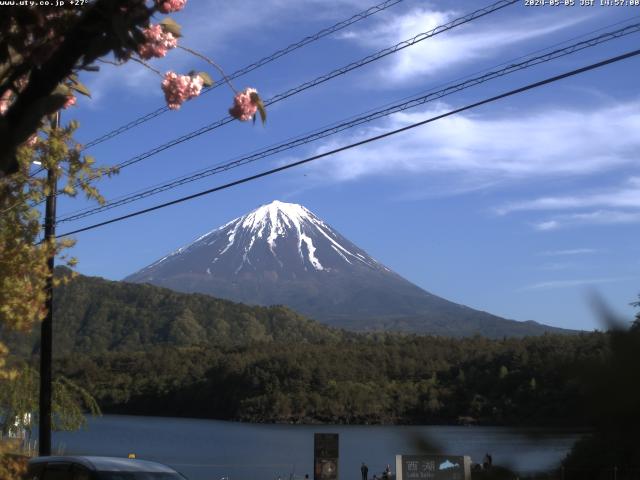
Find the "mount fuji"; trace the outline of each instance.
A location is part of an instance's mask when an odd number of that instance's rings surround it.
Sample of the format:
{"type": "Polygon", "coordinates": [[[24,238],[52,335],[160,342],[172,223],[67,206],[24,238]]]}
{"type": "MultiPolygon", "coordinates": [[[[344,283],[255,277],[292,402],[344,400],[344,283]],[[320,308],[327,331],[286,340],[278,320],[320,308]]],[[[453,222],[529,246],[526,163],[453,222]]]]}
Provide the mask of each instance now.
{"type": "Polygon", "coordinates": [[[479,334],[491,337],[534,335],[561,330],[530,321],[522,322],[508,320],[443,299],[420,288],[384,266],[348,240],[311,212],[301,205],[274,201],[201,236],[192,243],[175,251],[124,279],[128,282],[148,283],[187,293],[197,292],[248,304],[265,305],[282,304],[323,323],[352,330],[388,330],[456,336],[479,334]]]}

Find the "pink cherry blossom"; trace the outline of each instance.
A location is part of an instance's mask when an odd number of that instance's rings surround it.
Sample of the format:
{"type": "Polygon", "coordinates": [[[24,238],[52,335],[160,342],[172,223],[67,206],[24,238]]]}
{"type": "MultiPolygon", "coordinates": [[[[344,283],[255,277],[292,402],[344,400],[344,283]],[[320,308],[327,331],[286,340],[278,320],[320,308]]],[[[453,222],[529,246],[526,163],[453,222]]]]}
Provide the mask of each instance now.
{"type": "Polygon", "coordinates": [[[229,114],[240,121],[247,121],[253,118],[257,111],[258,107],[251,97],[252,92],[253,93],[257,94],[257,90],[252,88],[246,88],[245,90],[236,94],[233,107],[229,109],[229,114]]]}
{"type": "Polygon", "coordinates": [[[2,95],[0,98],[0,115],[4,115],[5,113],[9,108],[11,100],[12,95],[12,91],[10,90],[6,90],[2,95]]]}
{"type": "Polygon", "coordinates": [[[190,99],[199,95],[203,86],[203,79],[198,75],[191,76],[189,75],[179,75],[171,71],[166,73],[162,85],[162,89],[164,93],[167,104],[170,109],[176,110],[180,108],[181,104],[190,99]]]}
{"type": "Polygon", "coordinates": [[[156,4],[160,12],[165,13],[165,14],[178,11],[183,9],[187,1],[188,0],[156,0],[156,4]]]}
{"type": "Polygon", "coordinates": [[[71,106],[75,105],[76,101],[76,97],[73,95],[68,95],[65,103],[63,106],[64,109],[66,109],[70,107],[71,106]]]}
{"type": "Polygon", "coordinates": [[[164,31],[161,25],[152,25],[142,31],[145,38],[146,42],[138,46],[138,53],[141,58],[145,59],[149,59],[153,57],[163,57],[167,54],[168,50],[177,47],[177,38],[172,33],[164,31]]]}

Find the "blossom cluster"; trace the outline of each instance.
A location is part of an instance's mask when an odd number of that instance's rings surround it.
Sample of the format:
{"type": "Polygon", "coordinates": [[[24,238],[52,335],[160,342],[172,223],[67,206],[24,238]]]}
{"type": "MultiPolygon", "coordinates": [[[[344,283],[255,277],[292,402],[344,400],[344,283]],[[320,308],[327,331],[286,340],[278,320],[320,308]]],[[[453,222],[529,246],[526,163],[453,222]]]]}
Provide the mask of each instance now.
{"type": "Polygon", "coordinates": [[[183,9],[186,4],[187,0],[156,0],[156,6],[158,7],[159,11],[165,14],[178,11],[183,9]]]}
{"type": "Polygon", "coordinates": [[[162,87],[168,107],[173,110],[179,109],[183,102],[199,95],[203,86],[203,79],[198,75],[179,75],[171,71],[166,73],[162,83],[162,87]]]}
{"type": "Polygon", "coordinates": [[[247,121],[253,118],[256,113],[258,106],[252,97],[252,94],[257,94],[257,90],[252,88],[246,88],[245,90],[236,94],[234,98],[234,103],[233,107],[229,109],[229,114],[240,121],[247,121]]]}
{"type": "Polygon", "coordinates": [[[9,108],[11,102],[12,92],[11,90],[6,90],[2,95],[0,98],[0,115],[4,115],[9,108]]]}
{"type": "Polygon", "coordinates": [[[138,53],[141,58],[145,59],[149,59],[153,57],[163,57],[167,54],[168,50],[177,47],[177,38],[170,32],[164,30],[161,25],[152,25],[142,31],[146,41],[138,46],[138,53]]]}
{"type": "Polygon", "coordinates": [[[63,109],[66,109],[76,104],[76,97],[73,95],[69,95],[68,94],[67,99],[63,106],[63,109]]]}

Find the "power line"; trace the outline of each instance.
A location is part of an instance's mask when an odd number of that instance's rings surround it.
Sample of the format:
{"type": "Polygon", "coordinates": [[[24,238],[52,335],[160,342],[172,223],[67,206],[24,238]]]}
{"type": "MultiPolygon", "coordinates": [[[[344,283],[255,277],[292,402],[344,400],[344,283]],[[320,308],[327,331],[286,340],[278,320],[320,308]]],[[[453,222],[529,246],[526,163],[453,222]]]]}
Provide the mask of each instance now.
{"type": "MultiPolygon", "coordinates": [[[[446,24],[439,26],[408,39],[340,68],[274,96],[264,102],[265,106],[269,106],[311,88],[356,69],[444,32],[465,24],[518,2],[520,0],[499,0],[499,1],[458,18],[446,24]]],[[[122,169],[155,155],[163,151],[220,127],[235,120],[232,116],[227,116],[219,120],[170,141],[129,159],[116,165],[117,169],[122,169]]],[[[95,176],[88,179],[90,181],[99,177],[95,176]]]]}
{"type": "MultiPolygon", "coordinates": [[[[231,80],[238,78],[275,60],[324,37],[343,29],[355,23],[387,9],[401,2],[403,0],[388,0],[369,8],[329,27],[325,28],[267,56],[228,75],[227,78],[231,80]]],[[[155,110],[86,143],[83,150],[86,150],[92,147],[115,137],[164,113],[170,110],[166,105],[155,110]]],[[[209,92],[223,84],[223,82],[219,82],[203,91],[202,94],[209,92]]]]}
{"type": "Polygon", "coordinates": [[[373,112],[354,117],[350,119],[279,144],[268,147],[258,151],[230,161],[222,163],[190,175],[184,176],[154,187],[136,192],[99,206],[86,208],[61,218],[58,223],[73,221],[103,212],[201,179],[206,177],[248,164],[256,161],[335,134],[365,123],[436,100],[488,81],[593,47],[600,44],[640,31],[640,22],[611,32],[607,32],[597,36],[529,59],[518,63],[513,63],[502,68],[445,88],[399,102],[373,112]]]}
{"type": "Polygon", "coordinates": [[[131,213],[59,235],[62,237],[86,231],[144,214],[235,186],[264,177],[332,155],[400,133],[438,120],[449,116],[487,104],[573,76],[630,58],[640,54],[640,48],[618,56],[609,58],[599,62],[536,82],[527,85],[450,111],[410,125],[403,127],[347,145],[295,162],[250,176],[216,187],[131,213]]]}
{"type": "Polygon", "coordinates": [[[29,175],[29,178],[34,178],[40,173],[46,170],[46,168],[41,166],[42,167],[40,167],[29,175]]]}

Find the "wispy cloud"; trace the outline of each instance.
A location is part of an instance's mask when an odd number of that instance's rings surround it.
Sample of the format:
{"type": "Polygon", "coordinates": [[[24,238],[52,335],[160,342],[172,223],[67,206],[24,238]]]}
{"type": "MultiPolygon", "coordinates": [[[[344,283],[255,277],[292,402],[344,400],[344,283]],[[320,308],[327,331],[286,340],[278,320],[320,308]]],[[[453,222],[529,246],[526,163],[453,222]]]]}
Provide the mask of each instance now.
{"type": "Polygon", "coordinates": [[[610,225],[640,223],[640,177],[632,176],[621,186],[561,196],[547,196],[534,199],[509,203],[495,209],[498,214],[505,215],[515,212],[544,211],[559,211],[548,218],[536,221],[530,224],[538,231],[551,231],[574,226],[593,225],[610,225]]]}
{"type": "Polygon", "coordinates": [[[565,210],[596,207],[619,208],[632,208],[636,209],[640,208],[640,177],[630,177],[624,186],[577,195],[562,196],[542,197],[536,199],[513,203],[508,204],[498,208],[497,212],[504,215],[512,212],[521,211],[546,210],[565,210]]]}
{"type": "MultiPolygon", "coordinates": [[[[236,43],[245,41],[249,35],[257,38],[275,36],[281,38],[283,43],[276,48],[283,48],[290,43],[301,39],[297,26],[308,24],[307,35],[326,27],[338,20],[343,20],[371,6],[371,0],[306,0],[302,2],[287,0],[243,0],[241,5],[236,2],[213,0],[199,0],[189,4],[183,11],[178,19],[183,26],[185,44],[209,54],[218,55],[224,52],[237,52],[236,43]]],[[[229,68],[239,68],[272,52],[268,51],[258,51],[253,58],[237,58],[237,63],[229,68]]]]}
{"type": "MultiPolygon", "coordinates": [[[[443,33],[394,54],[389,61],[391,65],[387,65],[379,71],[385,77],[385,83],[415,82],[424,77],[439,74],[444,70],[459,66],[477,60],[492,57],[508,46],[540,37],[545,37],[588,19],[587,15],[576,15],[571,18],[562,19],[557,16],[544,15],[528,16],[522,17],[510,17],[500,23],[500,28],[495,27],[495,22],[483,22],[483,18],[473,23],[461,26],[450,32],[443,33]]],[[[415,8],[409,12],[389,18],[379,24],[378,28],[363,30],[358,33],[350,32],[342,38],[354,40],[364,45],[378,47],[393,45],[461,17],[466,12],[456,11],[440,11],[423,8],[415,8]]]]}
{"type": "Polygon", "coordinates": [[[555,263],[546,263],[541,265],[537,267],[538,270],[549,271],[558,271],[570,269],[575,267],[575,265],[570,263],[562,263],[559,262],[555,263]]]}
{"type": "Polygon", "coordinates": [[[540,255],[545,256],[569,256],[578,255],[593,254],[599,252],[599,250],[591,248],[573,248],[575,249],[554,250],[541,252],[540,255]]]}
{"type": "MultiPolygon", "coordinates": [[[[344,152],[328,159],[319,167],[334,180],[350,180],[373,175],[425,174],[442,173],[456,174],[455,183],[470,179],[481,184],[490,179],[494,184],[504,180],[539,178],[572,175],[586,175],[631,165],[640,165],[640,158],[637,153],[640,149],[640,102],[634,101],[625,104],[589,109],[550,109],[526,115],[522,113],[497,116],[466,114],[455,115],[375,143],[344,152]]],[[[445,104],[437,104],[418,112],[395,114],[377,126],[365,128],[355,134],[345,135],[324,144],[318,151],[324,151],[393,129],[399,128],[448,111],[450,107],[445,104]]]]}
{"type": "Polygon", "coordinates": [[[107,64],[100,64],[100,72],[97,74],[90,72],[82,75],[83,80],[87,85],[92,95],[91,101],[86,103],[89,108],[100,108],[105,100],[107,100],[114,90],[126,90],[129,92],[135,92],[135,96],[156,96],[161,99],[162,95],[160,85],[161,79],[154,72],[135,62],[129,62],[126,64],[118,66],[114,66],[107,64]]]}
{"type": "Polygon", "coordinates": [[[640,223],[640,211],[635,212],[608,210],[597,210],[593,212],[565,214],[556,216],[552,219],[539,222],[533,223],[533,227],[538,230],[543,231],[557,230],[557,229],[575,226],[594,225],[606,225],[625,224],[640,223]]]}
{"type": "Polygon", "coordinates": [[[629,277],[612,277],[608,278],[599,278],[579,279],[546,281],[533,284],[526,286],[520,289],[521,291],[540,290],[549,289],[568,288],[580,286],[593,285],[607,283],[611,283],[629,280],[632,279],[629,277]]]}

